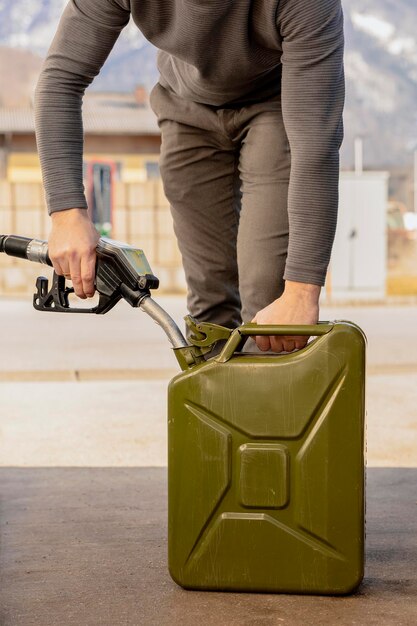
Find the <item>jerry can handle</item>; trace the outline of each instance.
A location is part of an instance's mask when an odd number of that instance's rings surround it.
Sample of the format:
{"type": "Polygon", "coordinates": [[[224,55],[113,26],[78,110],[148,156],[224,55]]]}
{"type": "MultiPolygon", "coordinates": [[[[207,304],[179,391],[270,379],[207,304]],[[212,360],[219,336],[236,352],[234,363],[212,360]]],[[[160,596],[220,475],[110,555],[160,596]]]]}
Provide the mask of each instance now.
{"type": "Polygon", "coordinates": [[[223,349],[215,360],[218,362],[224,363],[230,359],[238,348],[245,336],[274,335],[279,335],[318,336],[325,335],[331,331],[334,325],[328,322],[318,322],[318,324],[312,325],[259,325],[255,323],[248,323],[240,326],[233,331],[223,349]]]}

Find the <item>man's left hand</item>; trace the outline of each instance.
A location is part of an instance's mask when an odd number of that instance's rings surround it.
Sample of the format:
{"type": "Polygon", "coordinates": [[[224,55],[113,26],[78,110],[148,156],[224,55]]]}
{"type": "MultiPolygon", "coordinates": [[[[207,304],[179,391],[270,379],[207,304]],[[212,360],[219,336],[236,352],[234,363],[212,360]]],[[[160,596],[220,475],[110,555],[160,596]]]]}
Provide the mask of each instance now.
{"type": "MultiPolygon", "coordinates": [[[[259,324],[304,325],[317,324],[319,317],[319,299],[321,287],[316,285],[286,280],[284,292],[279,298],[257,313],[251,322],[259,324]]],[[[296,349],[302,349],[307,343],[309,336],[281,336],[254,336],[258,348],[263,351],[271,350],[275,352],[290,352],[296,349]]]]}

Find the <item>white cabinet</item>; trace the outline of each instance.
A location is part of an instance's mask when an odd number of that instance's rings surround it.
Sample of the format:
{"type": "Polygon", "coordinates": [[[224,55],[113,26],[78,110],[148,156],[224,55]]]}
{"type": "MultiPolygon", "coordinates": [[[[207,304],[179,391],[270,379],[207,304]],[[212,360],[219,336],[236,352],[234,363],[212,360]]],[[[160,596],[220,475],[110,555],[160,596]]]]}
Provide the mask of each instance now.
{"type": "Polygon", "coordinates": [[[351,172],[342,172],[340,180],[338,221],[327,281],[327,294],[332,300],[349,299],[380,299],[385,297],[386,265],[387,258],[386,239],[386,216],[388,197],[388,172],[365,172],[358,174],[351,172]]]}

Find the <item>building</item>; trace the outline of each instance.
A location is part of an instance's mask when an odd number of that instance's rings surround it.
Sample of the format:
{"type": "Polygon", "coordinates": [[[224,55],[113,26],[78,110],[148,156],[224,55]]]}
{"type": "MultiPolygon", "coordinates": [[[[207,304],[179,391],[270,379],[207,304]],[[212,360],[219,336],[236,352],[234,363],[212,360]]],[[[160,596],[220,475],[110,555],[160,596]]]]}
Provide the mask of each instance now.
{"type": "MultiPolygon", "coordinates": [[[[173,231],[169,205],[164,194],[158,166],[161,139],[156,116],[150,107],[146,90],[140,85],[133,94],[87,92],[84,98],[83,107],[84,146],[84,180],[87,198],[93,221],[100,232],[144,249],[154,271],[161,278],[161,287],[167,290],[183,290],[185,286],[180,256],[173,231]]],[[[33,110],[31,106],[0,107],[0,232],[47,239],[50,226],[45,205],[39,159],[37,153],[33,110]]],[[[0,255],[1,274],[0,279],[0,291],[7,293],[26,292],[32,290],[34,276],[40,269],[0,255]]]]}
{"type": "MultiPolygon", "coordinates": [[[[160,135],[155,115],[150,108],[146,91],[143,86],[138,86],[134,94],[106,93],[89,92],[85,95],[83,106],[85,183],[90,205],[94,205],[98,186],[102,193],[111,195],[112,183],[118,181],[128,183],[145,181],[158,176],[158,158],[160,147],[160,135]]],[[[0,180],[5,179],[12,183],[41,182],[41,171],[36,147],[33,106],[21,107],[0,107],[0,180]]],[[[105,216],[96,221],[106,221],[105,216]]]]}

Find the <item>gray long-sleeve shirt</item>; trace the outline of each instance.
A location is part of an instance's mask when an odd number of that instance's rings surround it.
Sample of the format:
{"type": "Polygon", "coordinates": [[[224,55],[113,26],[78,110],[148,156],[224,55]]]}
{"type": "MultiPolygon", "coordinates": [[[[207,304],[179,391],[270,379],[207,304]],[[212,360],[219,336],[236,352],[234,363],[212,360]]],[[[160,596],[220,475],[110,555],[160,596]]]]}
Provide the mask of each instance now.
{"type": "Polygon", "coordinates": [[[70,0],[65,8],[39,77],[35,95],[35,118],[37,143],[49,213],[74,207],[87,208],[82,176],[83,132],[81,111],[83,93],[100,70],[121,31],[131,17],[146,38],[158,48],[157,62],[161,84],[169,87],[184,98],[212,105],[255,102],[281,92],[283,117],[291,152],[291,168],[288,201],[289,241],[284,279],[323,285],[333,243],[337,218],[339,163],[339,150],[343,135],[342,115],[344,100],[343,47],[343,15],[340,0],[70,0]]]}

